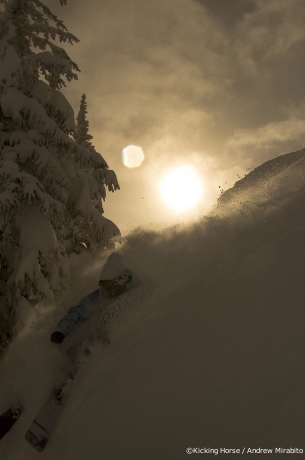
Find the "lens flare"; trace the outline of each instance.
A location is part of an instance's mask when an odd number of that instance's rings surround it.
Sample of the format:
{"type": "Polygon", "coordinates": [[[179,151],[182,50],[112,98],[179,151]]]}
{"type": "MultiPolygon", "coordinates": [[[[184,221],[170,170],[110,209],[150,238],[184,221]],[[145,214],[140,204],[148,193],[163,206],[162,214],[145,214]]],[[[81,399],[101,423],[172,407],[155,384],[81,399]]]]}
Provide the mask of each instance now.
{"type": "Polygon", "coordinates": [[[144,154],[142,148],[138,146],[133,145],[129,145],[122,150],[122,158],[123,164],[129,168],[139,167],[143,161],[144,159],[144,154]]]}

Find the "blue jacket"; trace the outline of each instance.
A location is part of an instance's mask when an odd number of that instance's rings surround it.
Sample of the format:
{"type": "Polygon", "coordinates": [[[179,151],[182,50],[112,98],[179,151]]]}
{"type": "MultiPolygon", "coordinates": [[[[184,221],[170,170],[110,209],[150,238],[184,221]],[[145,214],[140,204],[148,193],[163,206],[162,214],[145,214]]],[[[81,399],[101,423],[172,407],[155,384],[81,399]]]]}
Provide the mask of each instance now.
{"type": "MultiPolygon", "coordinates": [[[[63,333],[66,337],[71,333],[75,325],[79,322],[83,322],[87,320],[95,314],[110,305],[117,298],[109,298],[108,294],[101,287],[88,295],[81,300],[78,305],[71,307],[65,316],[61,318],[54,330],[63,333]]],[[[136,274],[131,269],[125,268],[125,273],[132,275],[131,281],[124,286],[124,291],[127,292],[137,287],[140,283],[136,274]]]]}

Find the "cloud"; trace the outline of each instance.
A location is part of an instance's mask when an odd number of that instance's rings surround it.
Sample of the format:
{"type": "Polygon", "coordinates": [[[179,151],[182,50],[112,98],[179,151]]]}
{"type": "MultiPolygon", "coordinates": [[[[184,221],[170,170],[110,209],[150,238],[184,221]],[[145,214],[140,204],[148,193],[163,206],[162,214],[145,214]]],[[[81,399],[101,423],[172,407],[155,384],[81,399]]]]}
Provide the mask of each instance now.
{"type": "Polygon", "coordinates": [[[283,59],[284,55],[297,48],[298,45],[304,45],[305,35],[304,23],[305,19],[305,15],[304,4],[302,0],[269,0],[256,0],[257,7],[252,13],[246,14],[236,29],[236,36],[237,42],[235,48],[239,62],[251,73],[255,73],[261,70],[261,67],[268,64],[273,60],[283,59]]]}
{"type": "Polygon", "coordinates": [[[230,0],[230,14],[234,21],[228,21],[226,13],[228,0],[211,1],[165,0],[146,1],[140,0],[76,0],[68,2],[68,9],[56,9],[53,0],[44,0],[65,23],[71,33],[75,34],[81,41],[76,47],[67,47],[70,56],[80,67],[79,81],[68,85],[64,92],[77,113],[81,94],[86,93],[88,104],[88,118],[94,145],[116,172],[128,202],[113,202],[113,208],[133,216],[134,208],[153,215],[160,215],[160,201],[150,191],[153,183],[162,169],[182,162],[195,161],[193,151],[201,160],[202,177],[210,176],[217,180],[210,185],[213,192],[229,177],[230,181],[253,163],[257,164],[273,156],[302,148],[305,115],[297,110],[305,101],[304,71],[305,12],[302,0],[252,0],[230,0]],[[142,146],[146,159],[138,170],[126,171],[121,163],[120,151],[130,143],[142,146]],[[210,157],[215,159],[214,167],[209,162],[210,157]],[[293,105],[297,109],[293,112],[288,109],[293,105]],[[203,169],[209,163],[209,172],[203,169]],[[150,192],[151,198],[149,204],[147,196],[150,192]],[[140,210],[145,204],[147,211],[140,210]]]}
{"type": "Polygon", "coordinates": [[[225,25],[225,27],[231,29],[235,27],[243,18],[245,14],[253,12],[256,8],[256,1],[254,0],[212,0],[194,0],[203,6],[208,13],[212,15],[215,20],[219,23],[225,25]]]}
{"type": "Polygon", "coordinates": [[[224,1],[216,2],[177,0],[146,2],[142,0],[121,0],[101,1],[89,0],[85,2],[76,0],[67,17],[68,28],[82,40],[76,48],[77,56],[72,55],[82,70],[77,84],[69,85],[64,92],[77,110],[81,93],[87,93],[90,128],[96,146],[107,157],[130,142],[142,144],[147,150],[161,138],[169,146],[169,140],[187,154],[191,151],[209,150],[215,155],[221,155],[228,138],[235,129],[257,129],[259,125],[283,119],[283,109],[291,97],[298,102],[305,97],[299,75],[293,66],[302,59],[301,47],[305,38],[303,0],[257,0],[248,2],[232,0],[232,7],[238,20],[233,28],[227,29],[218,19],[223,18],[227,7],[224,1]],[[297,95],[292,92],[297,86],[300,90],[297,95]]]}
{"type": "Polygon", "coordinates": [[[229,40],[197,3],[184,0],[175,0],[147,2],[140,0],[117,0],[96,2],[89,0],[85,3],[79,1],[75,3],[75,8],[70,10],[68,28],[82,40],[77,47],[77,57],[73,57],[81,68],[78,85],[70,85],[63,91],[76,108],[81,95],[84,90],[87,96],[90,127],[96,145],[108,154],[110,145],[124,145],[130,142],[143,143],[147,145],[160,137],[176,137],[178,145],[192,145],[192,150],[197,150],[199,145],[213,140],[212,132],[215,128],[215,118],[222,109],[221,105],[228,96],[230,83],[227,73],[227,64],[223,59],[221,51],[229,40]],[[84,26],[80,28],[80,18],[84,26]]]}
{"type": "Polygon", "coordinates": [[[242,152],[247,159],[255,153],[256,161],[266,155],[267,152],[272,154],[275,151],[279,152],[279,148],[283,149],[284,147],[289,145],[291,150],[294,145],[296,149],[300,149],[304,145],[305,121],[303,118],[292,117],[286,120],[278,122],[273,122],[269,123],[264,126],[257,129],[240,129],[235,131],[233,136],[226,142],[226,150],[227,154],[234,152],[237,154],[242,152]],[[259,151],[259,157],[257,154],[259,151]]]}

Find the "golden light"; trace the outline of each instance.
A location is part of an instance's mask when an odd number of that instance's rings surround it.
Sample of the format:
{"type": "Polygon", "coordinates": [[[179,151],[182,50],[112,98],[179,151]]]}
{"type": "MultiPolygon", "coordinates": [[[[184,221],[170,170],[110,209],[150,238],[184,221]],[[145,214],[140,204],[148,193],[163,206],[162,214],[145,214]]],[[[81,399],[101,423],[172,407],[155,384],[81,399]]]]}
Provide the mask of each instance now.
{"type": "Polygon", "coordinates": [[[185,211],[196,205],[201,199],[203,191],[201,182],[193,167],[190,165],[184,165],[166,174],[159,184],[159,188],[162,198],[167,205],[179,212],[185,211]]]}
{"type": "Polygon", "coordinates": [[[141,147],[140,147],[133,145],[129,145],[122,150],[122,160],[124,165],[130,168],[132,168],[140,166],[144,159],[144,154],[141,147]]]}

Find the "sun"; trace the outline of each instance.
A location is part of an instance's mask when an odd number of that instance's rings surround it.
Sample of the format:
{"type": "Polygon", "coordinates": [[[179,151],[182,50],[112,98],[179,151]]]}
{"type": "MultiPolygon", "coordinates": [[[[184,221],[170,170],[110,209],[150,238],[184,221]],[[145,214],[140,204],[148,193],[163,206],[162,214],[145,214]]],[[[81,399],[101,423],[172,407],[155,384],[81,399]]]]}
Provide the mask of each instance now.
{"type": "Polygon", "coordinates": [[[159,185],[159,189],[162,198],[167,205],[177,212],[182,212],[192,208],[201,200],[203,191],[201,182],[193,167],[190,165],[184,165],[165,174],[159,185]]]}

